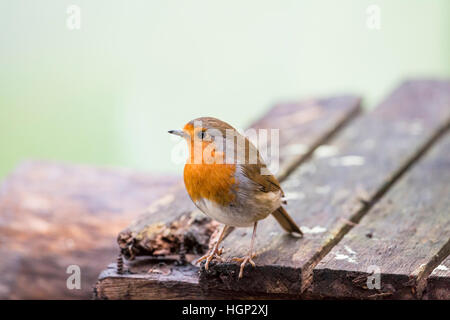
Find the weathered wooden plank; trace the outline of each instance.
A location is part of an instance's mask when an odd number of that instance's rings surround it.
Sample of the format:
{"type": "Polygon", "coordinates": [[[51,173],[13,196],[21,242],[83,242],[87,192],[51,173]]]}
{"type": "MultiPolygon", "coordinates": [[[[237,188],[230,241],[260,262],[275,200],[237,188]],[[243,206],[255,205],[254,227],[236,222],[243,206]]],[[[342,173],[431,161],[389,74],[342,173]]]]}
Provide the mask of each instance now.
{"type": "MultiPolygon", "coordinates": [[[[156,202],[142,215],[133,223],[119,234],[118,242],[125,257],[130,258],[141,255],[165,256],[178,253],[182,245],[186,253],[202,254],[208,247],[208,241],[217,226],[216,222],[212,221],[195,207],[185,191],[184,184],[181,183],[176,189],[166,195],[156,202]]],[[[353,96],[341,96],[326,99],[313,99],[298,103],[284,103],[277,105],[252,125],[250,127],[254,129],[279,129],[279,156],[280,170],[277,174],[282,180],[300,163],[306,159],[317,146],[327,140],[348,121],[360,111],[360,99],[353,96]]]]}
{"type": "Polygon", "coordinates": [[[177,260],[167,259],[160,260],[155,263],[155,258],[136,257],[138,258],[127,262],[127,272],[123,274],[117,274],[117,264],[110,264],[106,270],[102,271],[98,280],[98,284],[94,289],[94,299],[129,300],[145,300],[200,299],[205,300],[216,299],[294,299],[297,297],[286,295],[260,294],[249,297],[246,293],[233,292],[225,291],[207,292],[200,286],[198,274],[199,268],[191,264],[180,265],[177,260]]]}
{"type": "Polygon", "coordinates": [[[98,168],[42,162],[26,162],[18,167],[3,183],[0,189],[0,299],[88,299],[92,297],[92,288],[101,270],[116,257],[119,252],[115,240],[118,232],[154,201],[163,195],[175,182],[175,177],[166,175],[162,176],[144,174],[127,170],[98,168]],[[69,290],[66,285],[66,281],[69,276],[65,271],[70,264],[80,266],[81,276],[81,290],[69,290]]]}
{"type": "Polygon", "coordinates": [[[450,300],[450,255],[434,269],[427,279],[427,285],[424,294],[423,299],[436,300],[434,299],[446,300],[450,300]]]}
{"type": "Polygon", "coordinates": [[[314,270],[313,294],[321,297],[354,298],[370,298],[385,297],[391,299],[406,299],[421,298],[428,276],[450,252],[450,134],[447,134],[395,185],[388,192],[370,211],[330,252],[317,266],[314,270]],[[381,275],[380,286],[367,285],[367,278],[374,270],[381,275]]]}
{"type": "MultiPolygon", "coordinates": [[[[282,185],[288,197],[287,210],[302,228],[306,236],[299,240],[287,235],[270,219],[263,220],[258,226],[256,243],[257,247],[256,268],[246,267],[243,278],[238,280],[238,265],[232,262],[215,264],[209,271],[201,270],[200,284],[206,290],[225,290],[246,292],[250,295],[258,292],[288,294],[301,294],[311,284],[313,269],[317,264],[364,215],[368,210],[388,189],[424,152],[448,126],[450,115],[450,81],[408,81],[396,90],[374,111],[356,120],[341,133],[330,145],[317,149],[314,157],[295,170],[282,185]]],[[[246,255],[250,241],[250,231],[241,229],[231,234],[223,243],[225,249],[224,258],[246,255]]]]}

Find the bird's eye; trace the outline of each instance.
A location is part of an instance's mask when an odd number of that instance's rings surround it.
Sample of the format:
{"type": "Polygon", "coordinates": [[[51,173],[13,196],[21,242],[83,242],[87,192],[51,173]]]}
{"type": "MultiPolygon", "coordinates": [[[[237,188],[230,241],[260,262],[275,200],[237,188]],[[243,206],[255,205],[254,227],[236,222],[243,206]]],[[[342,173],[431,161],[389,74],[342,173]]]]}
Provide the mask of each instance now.
{"type": "Polygon", "coordinates": [[[199,139],[203,140],[207,137],[207,133],[204,131],[199,131],[198,134],[197,133],[199,139]]]}

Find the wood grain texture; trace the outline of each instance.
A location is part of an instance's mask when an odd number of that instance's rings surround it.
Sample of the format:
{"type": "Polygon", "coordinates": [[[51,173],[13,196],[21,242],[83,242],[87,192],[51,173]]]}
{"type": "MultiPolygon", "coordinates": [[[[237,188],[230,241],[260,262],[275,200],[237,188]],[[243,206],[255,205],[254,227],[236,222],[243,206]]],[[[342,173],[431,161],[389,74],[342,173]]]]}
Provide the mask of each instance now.
{"type": "Polygon", "coordinates": [[[372,298],[383,297],[391,299],[408,299],[421,298],[426,285],[427,277],[450,253],[450,134],[446,134],[438,143],[434,145],[427,155],[418,162],[370,211],[330,252],[314,269],[313,293],[321,297],[348,298],[372,298]],[[367,288],[367,278],[371,273],[373,267],[377,267],[381,277],[380,288],[367,288]]]}
{"type": "MultiPolygon", "coordinates": [[[[201,254],[207,250],[210,237],[218,225],[198,210],[189,198],[183,184],[181,183],[155,203],[133,223],[119,234],[118,242],[125,257],[132,259],[137,256],[144,255],[163,256],[179,253],[181,246],[186,253],[201,254]]],[[[282,179],[285,177],[300,163],[305,160],[318,145],[324,142],[360,111],[360,99],[353,96],[341,96],[325,99],[312,99],[297,103],[283,103],[275,106],[249,127],[256,129],[279,129],[279,164],[280,170],[276,175],[282,179]]],[[[270,147],[270,138],[268,143],[270,147]]]]}
{"type": "MultiPolygon", "coordinates": [[[[314,267],[364,215],[368,210],[388,189],[424,152],[448,126],[450,115],[450,82],[428,80],[405,82],[372,112],[354,121],[331,143],[316,150],[312,159],[306,162],[291,174],[282,184],[288,199],[287,210],[301,227],[306,236],[300,240],[285,234],[272,219],[263,220],[258,225],[256,244],[256,268],[246,267],[243,279],[237,279],[238,265],[232,262],[215,264],[209,271],[201,270],[200,284],[206,290],[225,290],[246,292],[250,295],[256,292],[287,294],[301,294],[311,284],[314,267]]],[[[250,241],[250,230],[240,229],[229,236],[222,244],[225,248],[224,259],[247,254],[250,241]]]]}
{"type": "Polygon", "coordinates": [[[0,299],[88,299],[92,297],[92,288],[101,270],[116,257],[119,252],[115,240],[118,232],[154,201],[163,195],[175,182],[175,178],[167,175],[161,176],[144,174],[127,170],[98,168],[43,162],[26,162],[18,167],[2,184],[0,191],[0,299]],[[81,290],[67,290],[66,281],[69,276],[66,272],[68,265],[79,265],[81,270],[81,290]]]}

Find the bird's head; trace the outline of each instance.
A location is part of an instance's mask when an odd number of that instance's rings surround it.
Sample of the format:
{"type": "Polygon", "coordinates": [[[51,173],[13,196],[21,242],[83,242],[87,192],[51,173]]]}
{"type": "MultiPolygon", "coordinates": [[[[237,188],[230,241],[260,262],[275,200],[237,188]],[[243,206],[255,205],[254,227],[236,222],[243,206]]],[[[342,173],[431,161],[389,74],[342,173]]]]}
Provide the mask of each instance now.
{"type": "Polygon", "coordinates": [[[225,159],[227,140],[233,139],[237,132],[232,126],[225,122],[215,118],[209,117],[201,117],[190,121],[184,126],[182,130],[170,130],[169,133],[180,136],[185,139],[188,145],[189,153],[190,157],[189,158],[190,163],[197,164],[224,163],[225,159]]]}

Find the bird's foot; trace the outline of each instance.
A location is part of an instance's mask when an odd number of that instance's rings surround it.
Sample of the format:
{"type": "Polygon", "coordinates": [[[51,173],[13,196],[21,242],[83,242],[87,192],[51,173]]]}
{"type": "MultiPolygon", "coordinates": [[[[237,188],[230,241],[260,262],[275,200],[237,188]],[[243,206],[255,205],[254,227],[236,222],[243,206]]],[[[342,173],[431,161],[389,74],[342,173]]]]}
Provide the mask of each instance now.
{"type": "Polygon", "coordinates": [[[224,260],[220,257],[223,251],[223,248],[219,248],[215,247],[212,249],[211,249],[209,253],[203,256],[196,261],[196,264],[200,263],[201,261],[206,260],[205,265],[205,270],[208,270],[209,268],[209,263],[214,259],[215,259],[221,262],[224,260]]]}
{"type": "Polygon", "coordinates": [[[249,263],[253,266],[251,267],[256,267],[256,265],[254,261],[252,259],[257,255],[255,254],[248,254],[248,255],[242,258],[232,258],[232,261],[240,262],[241,263],[240,268],[240,270],[238,278],[242,278],[245,265],[248,263],[249,263]]]}

